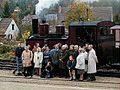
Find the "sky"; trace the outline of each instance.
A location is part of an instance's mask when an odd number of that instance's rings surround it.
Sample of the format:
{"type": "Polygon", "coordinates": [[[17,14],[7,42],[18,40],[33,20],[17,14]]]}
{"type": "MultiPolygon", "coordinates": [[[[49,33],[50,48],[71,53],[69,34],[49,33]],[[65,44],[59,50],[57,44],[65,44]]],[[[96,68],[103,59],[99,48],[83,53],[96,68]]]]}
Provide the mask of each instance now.
{"type": "MultiPolygon", "coordinates": [[[[44,8],[47,8],[52,4],[56,3],[60,0],[39,0],[39,2],[36,6],[36,13],[37,15],[40,11],[41,10],[44,8]]],[[[86,1],[90,2],[93,1],[97,1],[95,0],[83,0],[81,1],[86,1]]],[[[80,0],[78,0],[78,1],[79,1],[80,0]]]]}

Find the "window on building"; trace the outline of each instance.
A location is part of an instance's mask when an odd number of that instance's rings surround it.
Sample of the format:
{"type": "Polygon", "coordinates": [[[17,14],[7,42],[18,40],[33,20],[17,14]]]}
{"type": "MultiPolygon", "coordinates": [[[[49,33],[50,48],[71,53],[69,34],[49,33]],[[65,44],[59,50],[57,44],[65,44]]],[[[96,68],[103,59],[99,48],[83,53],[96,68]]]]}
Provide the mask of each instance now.
{"type": "Polygon", "coordinates": [[[12,30],[14,30],[14,24],[12,24],[12,30]]]}

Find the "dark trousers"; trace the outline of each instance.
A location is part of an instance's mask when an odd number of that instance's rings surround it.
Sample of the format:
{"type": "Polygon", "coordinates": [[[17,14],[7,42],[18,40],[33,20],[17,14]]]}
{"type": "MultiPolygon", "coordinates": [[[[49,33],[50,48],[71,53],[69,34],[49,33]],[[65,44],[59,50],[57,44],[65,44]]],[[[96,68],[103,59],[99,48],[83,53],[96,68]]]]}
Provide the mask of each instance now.
{"type": "Polygon", "coordinates": [[[58,76],[59,74],[59,65],[57,64],[53,64],[53,74],[54,76],[58,76]]]}
{"type": "Polygon", "coordinates": [[[53,77],[52,70],[48,71],[50,70],[45,70],[46,72],[46,78],[52,78],[53,77]]]}
{"type": "Polygon", "coordinates": [[[77,80],[79,80],[79,76],[80,76],[77,72],[78,69],[75,69],[75,76],[77,80]]]}
{"type": "Polygon", "coordinates": [[[96,80],[95,75],[93,72],[92,74],[88,74],[88,79],[92,80],[90,81],[95,81],[96,80]]]}
{"type": "Polygon", "coordinates": [[[84,79],[87,79],[88,77],[88,75],[86,71],[85,71],[84,75],[84,79]]]}
{"type": "Polygon", "coordinates": [[[65,76],[65,69],[59,68],[59,76],[60,78],[65,76]]]}
{"type": "Polygon", "coordinates": [[[48,63],[42,63],[41,76],[43,78],[45,78],[46,74],[45,67],[47,64],[48,63]]]}
{"type": "Polygon", "coordinates": [[[29,67],[24,67],[24,72],[23,73],[25,77],[30,76],[32,77],[33,75],[32,67],[31,66],[29,67]]]}
{"type": "Polygon", "coordinates": [[[68,78],[69,76],[69,71],[67,67],[65,67],[65,78],[68,78]]]}

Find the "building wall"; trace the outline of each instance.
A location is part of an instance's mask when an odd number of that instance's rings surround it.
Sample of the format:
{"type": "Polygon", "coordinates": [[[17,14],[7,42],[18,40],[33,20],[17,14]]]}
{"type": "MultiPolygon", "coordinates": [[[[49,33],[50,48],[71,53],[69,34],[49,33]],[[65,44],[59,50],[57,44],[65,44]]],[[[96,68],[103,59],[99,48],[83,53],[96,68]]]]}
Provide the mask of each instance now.
{"type": "Polygon", "coordinates": [[[19,33],[19,29],[14,20],[12,20],[5,33],[6,37],[7,38],[11,38],[11,37],[8,37],[10,36],[8,35],[12,35],[12,38],[12,39],[16,39],[19,33]],[[14,25],[14,30],[12,30],[12,25],[14,25]]]}
{"type": "Polygon", "coordinates": [[[47,21],[52,20],[57,20],[57,14],[47,14],[45,17],[47,21]]]}

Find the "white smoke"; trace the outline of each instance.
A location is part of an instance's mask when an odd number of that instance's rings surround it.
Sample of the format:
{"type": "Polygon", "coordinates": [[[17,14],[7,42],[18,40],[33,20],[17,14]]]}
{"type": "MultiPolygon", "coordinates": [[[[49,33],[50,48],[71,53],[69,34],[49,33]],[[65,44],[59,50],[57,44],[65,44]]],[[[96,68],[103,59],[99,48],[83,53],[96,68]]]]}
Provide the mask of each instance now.
{"type": "MultiPolygon", "coordinates": [[[[56,3],[60,0],[39,0],[39,2],[36,6],[36,14],[38,15],[43,8],[47,8],[52,4],[56,3]]],[[[97,1],[99,0],[74,0],[77,1],[83,1],[88,2],[97,1]]]]}
{"type": "Polygon", "coordinates": [[[39,0],[39,2],[36,6],[36,14],[38,15],[43,8],[49,8],[50,5],[58,2],[60,0],[39,0]]]}

